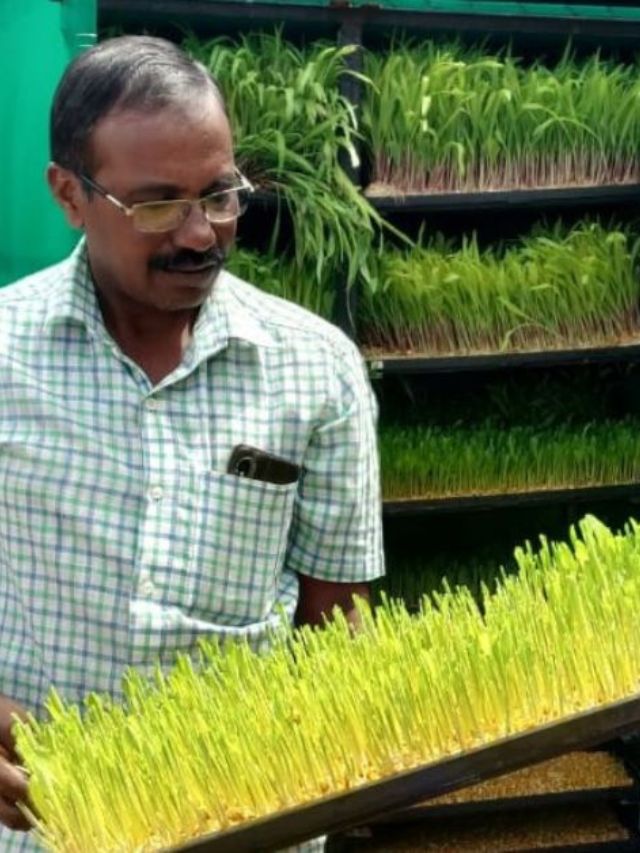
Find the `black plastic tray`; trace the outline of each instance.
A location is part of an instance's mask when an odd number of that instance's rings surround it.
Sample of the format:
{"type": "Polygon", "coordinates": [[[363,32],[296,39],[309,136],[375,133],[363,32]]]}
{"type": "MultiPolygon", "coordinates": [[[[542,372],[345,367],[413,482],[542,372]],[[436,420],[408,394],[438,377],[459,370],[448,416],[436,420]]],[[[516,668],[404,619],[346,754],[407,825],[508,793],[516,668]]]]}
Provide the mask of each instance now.
{"type": "Polygon", "coordinates": [[[505,812],[537,810],[542,808],[571,806],[593,803],[614,803],[638,801],[640,794],[637,786],[630,781],[629,785],[615,787],[583,789],[562,792],[516,797],[491,799],[431,806],[427,804],[408,808],[379,816],[369,821],[369,825],[404,825],[433,819],[463,817],[486,814],[490,815],[505,812]]]}
{"type": "Polygon", "coordinates": [[[640,498],[640,483],[620,485],[548,490],[490,495],[480,495],[443,498],[394,500],[384,500],[383,505],[383,513],[384,517],[415,516],[433,513],[445,513],[472,510],[489,510],[498,508],[561,504],[572,504],[596,501],[610,501],[640,498]]]}
{"type": "Polygon", "coordinates": [[[436,213],[460,211],[481,210],[521,209],[540,208],[547,210],[552,207],[580,206],[591,207],[601,204],[637,203],[640,198],[640,184],[635,184],[576,187],[447,193],[414,194],[387,196],[365,196],[374,208],[383,213],[436,213]]]}
{"type": "MultiPolygon", "coordinates": [[[[523,849],[519,848],[517,853],[540,853],[541,849],[549,853],[637,853],[640,849],[640,841],[637,837],[633,837],[628,840],[603,841],[569,845],[563,844],[558,845],[523,849]]],[[[332,845],[328,849],[337,853],[362,853],[366,848],[366,843],[349,844],[348,841],[338,846],[332,845]]]]}
{"type": "MultiPolygon", "coordinates": [[[[465,192],[416,194],[401,194],[390,196],[364,196],[375,209],[382,213],[439,213],[460,211],[467,213],[471,210],[534,209],[539,208],[546,211],[553,207],[584,207],[590,209],[597,205],[637,204],[640,200],[640,184],[621,184],[574,187],[465,192]]],[[[250,204],[274,209],[278,201],[278,192],[266,189],[257,189],[249,200],[250,204]]]]}
{"type": "Polygon", "coordinates": [[[381,813],[404,807],[447,791],[462,787],[577,749],[595,745],[636,729],[640,723],[640,694],[630,698],[548,724],[520,735],[508,737],[464,754],[456,756],[333,796],[248,823],[233,829],[206,836],[171,850],[198,853],[254,853],[276,850],[323,834],[365,823],[381,813]]]}
{"type": "Polygon", "coordinates": [[[523,368],[533,368],[604,363],[614,363],[640,361],[640,344],[635,343],[614,346],[568,349],[455,356],[425,356],[373,355],[364,350],[364,355],[370,370],[374,376],[448,373],[461,373],[505,370],[523,368]]]}
{"type": "MultiPolygon", "coordinates": [[[[586,6],[609,7],[621,7],[640,8],[640,0],[521,0],[531,6],[536,6],[537,4],[554,5],[561,5],[565,7],[586,6]]],[[[495,2],[514,3],[514,0],[492,0],[495,2]]]]}
{"type": "MultiPolygon", "coordinates": [[[[548,853],[637,853],[640,849],[638,838],[624,841],[597,842],[575,845],[564,845],[542,848],[548,853]]],[[[540,847],[522,851],[518,853],[540,853],[540,847]]]]}

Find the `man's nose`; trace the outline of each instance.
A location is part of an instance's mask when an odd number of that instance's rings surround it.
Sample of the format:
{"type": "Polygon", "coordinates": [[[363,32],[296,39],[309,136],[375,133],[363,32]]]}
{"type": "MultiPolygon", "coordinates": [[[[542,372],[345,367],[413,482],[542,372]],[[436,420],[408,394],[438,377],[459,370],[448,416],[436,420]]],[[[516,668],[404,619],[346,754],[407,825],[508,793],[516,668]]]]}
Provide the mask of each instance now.
{"type": "Polygon", "coordinates": [[[208,250],[217,244],[217,235],[214,228],[205,215],[202,205],[194,201],[186,217],[179,227],[174,232],[173,241],[178,246],[195,250],[200,252],[208,250]]]}

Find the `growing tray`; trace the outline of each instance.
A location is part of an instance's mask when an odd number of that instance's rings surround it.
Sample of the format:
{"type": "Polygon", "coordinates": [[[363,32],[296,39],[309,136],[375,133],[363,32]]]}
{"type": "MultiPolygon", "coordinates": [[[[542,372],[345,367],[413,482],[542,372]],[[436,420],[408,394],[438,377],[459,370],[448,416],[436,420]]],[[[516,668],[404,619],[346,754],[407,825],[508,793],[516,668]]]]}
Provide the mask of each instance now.
{"type": "Polygon", "coordinates": [[[541,808],[571,806],[575,805],[629,802],[638,800],[640,793],[637,786],[631,783],[629,785],[605,788],[598,788],[507,798],[433,806],[425,805],[403,809],[389,814],[381,815],[369,821],[369,825],[404,825],[429,819],[464,817],[478,815],[489,815],[517,810],[536,810],[541,808]]]}
{"type": "Polygon", "coordinates": [[[508,737],[458,756],[398,774],[392,777],[269,816],[235,828],[204,837],[172,849],[173,853],[180,851],[199,853],[254,853],[277,850],[329,832],[334,832],[366,822],[383,812],[401,808],[453,789],[466,786],[555,756],[571,750],[593,746],[634,730],[640,725],[640,694],[630,698],[565,718],[518,735],[508,737]]]}
{"type": "MultiPolygon", "coordinates": [[[[525,0],[527,6],[545,5],[560,5],[566,8],[573,7],[596,6],[602,8],[609,7],[607,11],[611,11],[611,6],[616,7],[625,7],[640,8],[640,0],[609,0],[608,3],[603,0],[573,0],[573,2],[567,2],[567,0],[525,0]]],[[[515,0],[491,0],[495,3],[513,4],[515,0]]]]}
{"type": "Polygon", "coordinates": [[[371,354],[364,350],[364,355],[371,373],[378,376],[417,374],[454,373],[496,371],[523,368],[530,368],[640,361],[640,344],[634,343],[613,346],[584,348],[455,356],[404,356],[396,355],[380,356],[371,354]]]}
{"type": "MultiPolygon", "coordinates": [[[[548,853],[638,853],[638,840],[636,839],[621,841],[599,842],[570,845],[564,845],[542,848],[548,853]]],[[[540,853],[540,847],[519,851],[519,853],[540,853]]]]}
{"type": "Polygon", "coordinates": [[[488,495],[479,495],[444,498],[389,500],[383,501],[383,513],[384,517],[414,516],[432,513],[440,513],[457,512],[465,510],[487,510],[510,507],[523,507],[539,505],[564,504],[572,504],[596,501],[610,501],[640,498],[640,483],[567,489],[560,489],[488,495]]]}
{"type": "Polygon", "coordinates": [[[638,853],[639,847],[638,839],[632,839],[630,840],[619,840],[607,842],[597,842],[581,844],[550,846],[523,849],[519,849],[517,853],[540,853],[541,848],[547,853],[638,853]]]}
{"type": "Polygon", "coordinates": [[[482,211],[490,211],[516,208],[521,209],[541,208],[547,210],[552,207],[573,207],[580,206],[591,207],[595,205],[633,203],[640,199],[640,185],[636,184],[560,188],[547,188],[518,190],[417,194],[401,194],[388,196],[365,195],[372,206],[382,213],[430,213],[482,211]]]}
{"type": "Polygon", "coordinates": [[[635,820],[628,808],[626,815],[616,814],[618,807],[602,805],[594,809],[588,805],[577,808],[545,808],[536,813],[519,810],[503,815],[481,815],[430,821],[406,826],[385,826],[369,823],[352,834],[333,836],[337,840],[326,848],[341,853],[358,853],[372,849],[380,851],[413,850],[454,850],[452,840],[460,838],[465,850],[471,850],[470,843],[475,834],[480,850],[492,850],[491,841],[499,839],[502,829],[513,840],[508,849],[513,853],[538,853],[541,849],[555,853],[600,853],[640,849],[640,838],[635,830],[635,820]],[[516,842],[518,830],[522,827],[525,836],[537,825],[541,830],[549,816],[563,836],[554,837],[549,831],[545,844],[527,846],[526,841],[516,842]],[[613,836],[608,839],[596,831],[596,836],[589,841],[589,821],[593,818],[598,821],[598,812],[603,816],[608,816],[611,830],[625,831],[625,838],[613,836]],[[572,825],[585,840],[569,840],[572,825]],[[566,824],[557,824],[561,813],[566,813],[566,824]],[[471,837],[465,837],[465,830],[473,832],[471,837]],[[488,836],[482,840],[482,827],[488,836]]]}

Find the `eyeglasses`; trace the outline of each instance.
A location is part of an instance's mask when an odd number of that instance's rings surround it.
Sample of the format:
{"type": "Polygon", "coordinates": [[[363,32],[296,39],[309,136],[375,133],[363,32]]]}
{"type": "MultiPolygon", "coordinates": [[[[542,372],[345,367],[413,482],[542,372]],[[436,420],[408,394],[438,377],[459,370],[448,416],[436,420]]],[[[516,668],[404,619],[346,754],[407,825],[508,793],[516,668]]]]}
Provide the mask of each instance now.
{"type": "Polygon", "coordinates": [[[142,233],[159,233],[174,230],[185,222],[194,206],[199,206],[210,224],[222,224],[231,222],[244,213],[247,208],[250,194],[254,191],[252,184],[236,169],[235,176],[237,183],[227,189],[217,191],[196,199],[176,199],[136,203],[130,206],[126,205],[85,174],[78,175],[82,182],[120,209],[126,216],[131,218],[134,228],[142,233]]]}

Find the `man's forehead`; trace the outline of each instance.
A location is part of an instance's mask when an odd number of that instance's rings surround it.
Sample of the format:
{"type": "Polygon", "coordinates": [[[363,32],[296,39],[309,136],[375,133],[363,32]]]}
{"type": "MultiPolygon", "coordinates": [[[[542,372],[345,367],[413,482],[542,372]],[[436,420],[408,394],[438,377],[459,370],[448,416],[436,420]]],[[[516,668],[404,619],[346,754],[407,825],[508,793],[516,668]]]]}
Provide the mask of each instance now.
{"type": "Polygon", "coordinates": [[[92,161],[96,172],[103,170],[136,176],[136,185],[160,190],[165,185],[171,188],[181,187],[187,179],[190,184],[192,170],[200,170],[211,179],[233,170],[233,149],[231,133],[226,116],[217,100],[212,96],[203,103],[200,98],[198,109],[193,106],[171,105],[150,111],[130,109],[117,111],[106,116],[96,127],[92,135],[91,145],[92,161]]]}
{"type": "Polygon", "coordinates": [[[161,143],[176,138],[207,134],[223,138],[231,135],[227,117],[218,100],[213,95],[193,100],[150,109],[132,108],[112,110],[98,122],[92,134],[95,140],[99,143],[102,137],[108,137],[111,144],[120,138],[130,142],[135,142],[145,135],[144,145],[156,140],[161,143]]]}

